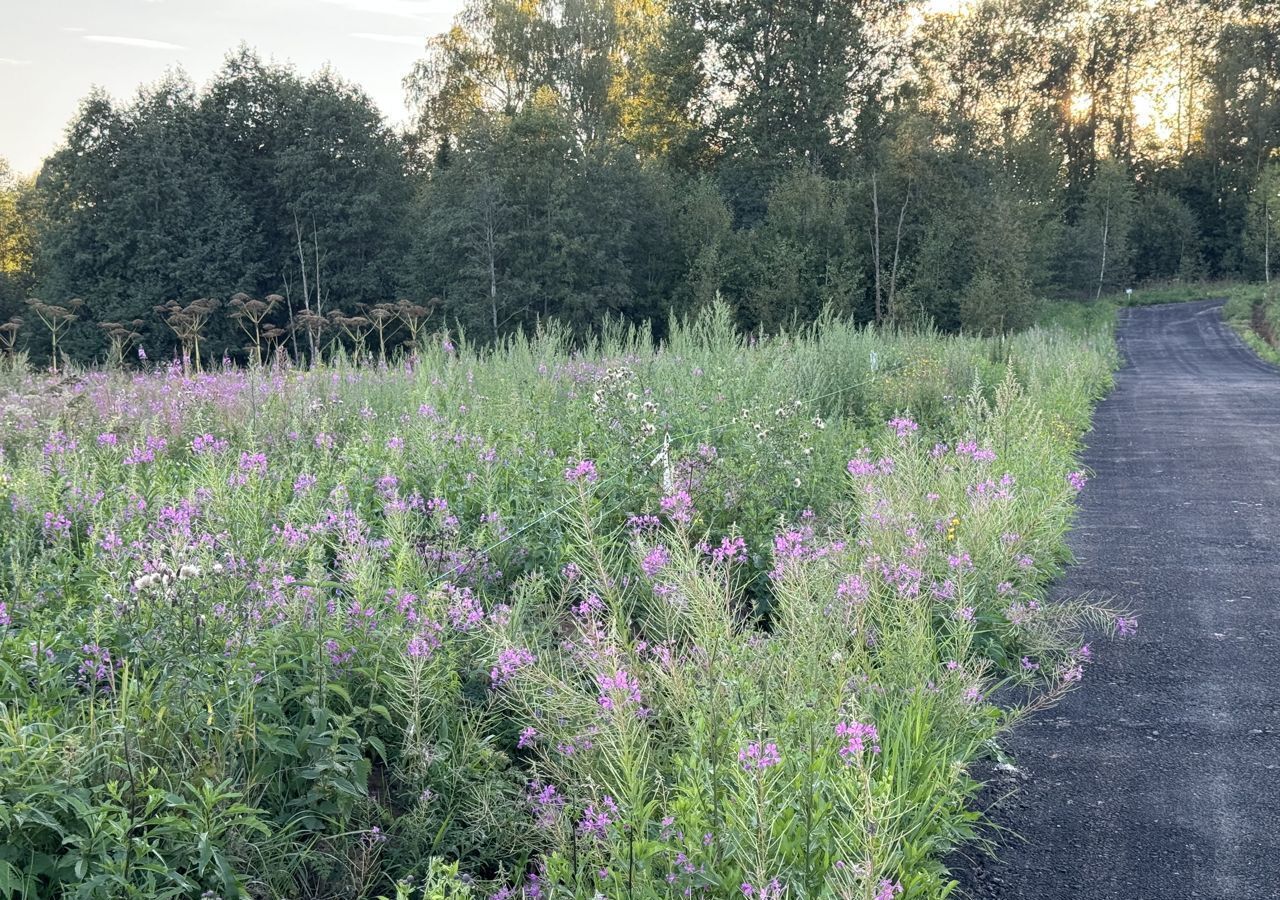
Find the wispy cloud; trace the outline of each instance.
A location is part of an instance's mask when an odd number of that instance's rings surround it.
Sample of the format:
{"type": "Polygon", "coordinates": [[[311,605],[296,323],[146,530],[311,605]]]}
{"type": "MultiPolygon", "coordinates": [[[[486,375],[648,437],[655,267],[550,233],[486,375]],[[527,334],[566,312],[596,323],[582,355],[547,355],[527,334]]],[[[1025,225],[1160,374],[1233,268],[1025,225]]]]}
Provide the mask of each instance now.
{"type": "Polygon", "coordinates": [[[415,46],[422,46],[426,40],[422,37],[415,35],[404,35],[361,32],[352,32],[350,36],[359,39],[378,42],[399,44],[415,46]]]}
{"type": "Polygon", "coordinates": [[[88,31],[88,29],[84,27],[74,26],[64,26],[61,30],[65,32],[74,33],[84,33],[88,31]]]}
{"type": "Polygon", "coordinates": [[[185,46],[163,41],[145,38],[122,36],[91,34],[93,35],[85,35],[83,39],[90,42],[110,44],[151,49],[178,50],[187,50],[185,46]]]}
{"type": "Polygon", "coordinates": [[[451,17],[450,13],[441,9],[442,5],[438,0],[323,0],[323,2],[345,8],[359,13],[389,16],[436,23],[445,22],[451,17]]]}
{"type": "Polygon", "coordinates": [[[0,65],[5,66],[24,66],[32,64],[30,60],[0,57],[0,65]]]}

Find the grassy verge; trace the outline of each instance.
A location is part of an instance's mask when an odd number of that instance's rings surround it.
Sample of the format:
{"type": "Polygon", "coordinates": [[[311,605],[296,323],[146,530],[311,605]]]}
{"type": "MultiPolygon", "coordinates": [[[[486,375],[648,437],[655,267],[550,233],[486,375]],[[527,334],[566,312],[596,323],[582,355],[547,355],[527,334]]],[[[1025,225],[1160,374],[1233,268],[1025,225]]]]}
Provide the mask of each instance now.
{"type": "Polygon", "coordinates": [[[11,372],[0,387],[0,879],[10,896],[501,897],[944,897],[953,887],[939,859],[974,834],[970,765],[1027,711],[1052,702],[1080,679],[1090,652],[1080,636],[1088,625],[1124,632],[1133,624],[1096,605],[1046,602],[1044,588],[1068,557],[1063,539],[1086,476],[1074,461],[1094,403],[1108,389],[1116,355],[1105,320],[1081,320],[1001,339],[878,334],[836,321],[768,340],[743,340],[722,309],[679,327],[656,353],[643,333],[618,331],[584,354],[553,332],[485,355],[441,338],[396,367],[82,374],[70,382],[11,372]],[[1026,705],[1004,709],[991,693],[1023,684],[1026,705]]]}
{"type": "Polygon", "coordinates": [[[1223,310],[1223,318],[1261,358],[1280,366],[1280,293],[1273,290],[1268,293],[1264,287],[1259,285],[1248,291],[1240,291],[1230,297],[1223,310]]]}
{"type": "Polygon", "coordinates": [[[1213,298],[1249,296],[1258,290],[1255,285],[1233,281],[1208,281],[1204,282],[1178,282],[1149,284],[1133,289],[1132,293],[1118,292],[1102,298],[1118,306],[1143,306],[1194,301],[1213,298]]]}

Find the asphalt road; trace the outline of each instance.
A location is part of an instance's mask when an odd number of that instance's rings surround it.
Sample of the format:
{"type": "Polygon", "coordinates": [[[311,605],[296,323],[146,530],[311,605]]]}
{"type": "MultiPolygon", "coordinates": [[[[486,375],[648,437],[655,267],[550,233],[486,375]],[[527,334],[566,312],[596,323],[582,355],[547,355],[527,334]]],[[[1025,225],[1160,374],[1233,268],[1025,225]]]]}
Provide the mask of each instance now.
{"type": "Polygon", "coordinates": [[[1280,374],[1254,356],[1220,320],[1219,301],[1126,310],[1118,334],[1127,365],[1117,374],[1116,389],[1097,409],[1085,461],[1093,471],[1070,542],[1078,560],[1057,588],[1064,596],[1103,595],[1139,613],[1139,632],[1122,643],[1095,643],[1098,657],[1081,687],[1056,708],[1022,724],[1009,741],[1020,776],[997,776],[996,792],[1016,786],[1016,793],[990,811],[995,822],[1026,840],[1005,834],[996,859],[972,859],[961,885],[970,896],[1008,900],[1181,900],[1194,897],[1269,900],[1280,897],[1280,374]]]}

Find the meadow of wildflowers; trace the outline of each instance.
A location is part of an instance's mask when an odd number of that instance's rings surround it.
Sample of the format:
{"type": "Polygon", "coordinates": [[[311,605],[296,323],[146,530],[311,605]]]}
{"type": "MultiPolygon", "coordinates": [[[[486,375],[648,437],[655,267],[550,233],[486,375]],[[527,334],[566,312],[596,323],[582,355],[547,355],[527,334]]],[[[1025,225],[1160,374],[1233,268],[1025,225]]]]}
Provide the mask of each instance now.
{"type": "Polygon", "coordinates": [[[676,328],[656,352],[645,332],[618,330],[578,353],[556,331],[483,353],[438,336],[396,365],[230,369],[192,376],[176,366],[53,377],[17,371],[0,376],[0,887],[7,897],[478,897],[939,898],[952,889],[941,859],[976,834],[970,763],[997,752],[1002,731],[1074,685],[1087,671],[1086,629],[1129,630],[1134,624],[1096,605],[1046,601],[1043,587],[1067,559],[1063,538],[1086,478],[1074,455],[1115,362],[1110,332],[1046,329],[1001,339],[878,334],[830,319],[799,335],[745,340],[715,311],[676,328]]]}

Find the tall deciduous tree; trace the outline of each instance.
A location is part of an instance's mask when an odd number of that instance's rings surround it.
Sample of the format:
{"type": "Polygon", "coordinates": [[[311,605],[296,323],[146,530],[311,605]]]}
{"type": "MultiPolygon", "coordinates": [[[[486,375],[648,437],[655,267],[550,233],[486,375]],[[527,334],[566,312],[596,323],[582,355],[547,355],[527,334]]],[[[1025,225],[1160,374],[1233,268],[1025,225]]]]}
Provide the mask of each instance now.
{"type": "Polygon", "coordinates": [[[1264,167],[1250,196],[1244,234],[1245,249],[1254,274],[1260,276],[1269,287],[1273,276],[1280,268],[1280,158],[1264,167]]]}

